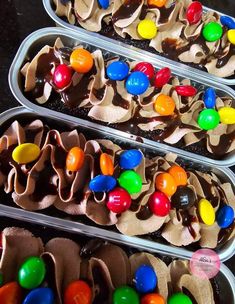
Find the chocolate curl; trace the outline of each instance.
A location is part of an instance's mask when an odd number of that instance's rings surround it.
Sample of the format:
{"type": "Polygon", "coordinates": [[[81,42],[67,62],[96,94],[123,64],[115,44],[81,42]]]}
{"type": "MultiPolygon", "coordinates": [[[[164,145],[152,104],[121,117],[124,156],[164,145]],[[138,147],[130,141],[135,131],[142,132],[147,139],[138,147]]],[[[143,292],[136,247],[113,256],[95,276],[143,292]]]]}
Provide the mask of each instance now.
{"type": "Polygon", "coordinates": [[[66,1],[65,5],[63,4],[61,0],[53,0],[54,4],[56,8],[55,11],[56,15],[60,16],[61,17],[66,17],[68,20],[70,24],[75,24],[75,17],[73,13],[72,1],[66,1]]]}

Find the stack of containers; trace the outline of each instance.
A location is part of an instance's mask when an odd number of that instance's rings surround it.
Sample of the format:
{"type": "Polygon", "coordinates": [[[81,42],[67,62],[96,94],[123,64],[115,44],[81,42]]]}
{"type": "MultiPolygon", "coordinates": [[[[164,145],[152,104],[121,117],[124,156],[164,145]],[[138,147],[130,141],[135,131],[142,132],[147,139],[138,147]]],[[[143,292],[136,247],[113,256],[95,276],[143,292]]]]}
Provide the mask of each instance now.
{"type": "MultiPolygon", "coordinates": [[[[9,71],[9,84],[13,94],[23,107],[12,109],[0,115],[1,135],[6,131],[13,121],[17,120],[23,124],[28,121],[32,121],[38,118],[50,126],[59,126],[60,130],[76,128],[88,138],[101,138],[112,141],[121,146],[143,151],[144,155],[150,155],[151,157],[167,155],[168,159],[176,159],[178,164],[191,169],[215,174],[223,183],[229,183],[235,193],[235,176],[229,168],[235,164],[235,152],[231,152],[221,159],[214,159],[209,156],[203,156],[143,137],[139,138],[138,134],[121,131],[106,125],[102,125],[97,122],[84,119],[56,111],[37,104],[24,94],[24,83],[22,79],[21,70],[25,63],[30,60],[46,45],[53,46],[56,39],[60,38],[64,45],[71,48],[77,45],[87,48],[90,52],[100,49],[105,56],[112,58],[118,57],[129,62],[134,61],[140,62],[144,61],[152,64],[156,70],[166,67],[170,68],[173,76],[183,79],[189,79],[194,87],[200,90],[205,90],[212,87],[221,99],[226,96],[233,101],[232,106],[235,107],[235,92],[226,85],[235,85],[235,79],[220,78],[154,54],[131,47],[122,43],[118,43],[118,48],[116,41],[71,25],[57,16],[54,11],[53,3],[49,0],[44,0],[44,6],[48,13],[55,22],[63,28],[45,28],[31,34],[22,42],[9,71]]],[[[25,210],[18,207],[12,201],[0,206],[1,221],[4,223],[2,229],[7,227],[5,216],[12,218],[11,226],[19,225],[18,219],[33,230],[33,224],[48,226],[54,229],[53,235],[62,236],[62,230],[73,234],[86,235],[80,238],[96,237],[122,245],[126,245],[130,251],[140,250],[166,257],[184,259],[190,259],[195,251],[192,247],[174,246],[158,238],[156,243],[153,238],[132,236],[122,234],[114,229],[103,228],[81,217],[70,216],[63,212],[59,212],[52,208],[34,211],[29,211],[26,204],[25,210]]],[[[216,278],[217,286],[220,292],[219,303],[235,303],[235,278],[223,264],[216,278]]],[[[231,239],[221,246],[215,249],[222,263],[235,255],[235,238],[231,239]]]]}

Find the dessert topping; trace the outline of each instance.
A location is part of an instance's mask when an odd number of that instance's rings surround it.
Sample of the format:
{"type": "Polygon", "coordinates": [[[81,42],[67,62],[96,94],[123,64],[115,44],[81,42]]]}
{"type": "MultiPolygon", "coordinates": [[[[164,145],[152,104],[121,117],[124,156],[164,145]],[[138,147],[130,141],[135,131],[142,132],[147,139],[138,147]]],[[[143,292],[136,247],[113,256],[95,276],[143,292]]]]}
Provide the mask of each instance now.
{"type": "Polygon", "coordinates": [[[114,165],[112,160],[110,156],[106,153],[102,153],[100,156],[100,168],[103,175],[113,175],[114,169],[114,165]]]}
{"type": "Polygon", "coordinates": [[[71,53],[70,58],[70,64],[71,66],[76,72],[81,73],[86,73],[90,71],[93,66],[93,58],[90,52],[82,48],[78,48],[80,49],[76,49],[71,53]]]}
{"type": "Polygon", "coordinates": [[[151,6],[159,7],[159,8],[164,6],[166,4],[166,0],[148,0],[148,5],[151,6]]]}
{"type": "Polygon", "coordinates": [[[228,228],[232,223],[234,219],[234,211],[232,207],[227,205],[225,205],[217,212],[217,216],[216,217],[218,225],[222,228],[228,228]]]}
{"type": "Polygon", "coordinates": [[[198,206],[199,214],[201,218],[202,221],[207,225],[213,225],[215,221],[215,212],[213,207],[209,201],[205,199],[201,199],[199,202],[198,206]]]}
{"type": "Polygon", "coordinates": [[[167,67],[161,69],[156,73],[155,82],[155,87],[157,88],[161,88],[166,84],[168,83],[171,77],[171,70],[167,67]]]}
{"type": "Polygon", "coordinates": [[[116,179],[111,176],[107,175],[98,175],[90,181],[89,186],[90,190],[91,190],[94,192],[108,192],[112,190],[116,185],[116,179]]]}
{"type": "Polygon", "coordinates": [[[145,295],[141,300],[141,304],[165,304],[165,302],[164,298],[160,295],[156,293],[152,293],[145,295]]]}
{"type": "Polygon", "coordinates": [[[85,155],[83,150],[81,148],[77,147],[72,147],[74,148],[70,149],[67,155],[66,162],[66,169],[69,171],[74,172],[79,170],[83,166],[84,162],[85,155]]]}
{"type": "Polygon", "coordinates": [[[134,304],[138,304],[140,303],[138,294],[137,293],[134,289],[128,286],[123,286],[116,289],[113,295],[113,304],[130,304],[128,303],[134,304]]]}
{"type": "Polygon", "coordinates": [[[196,95],[197,93],[197,89],[194,87],[190,85],[178,85],[180,86],[176,86],[175,89],[178,95],[179,94],[181,96],[187,97],[191,97],[196,95]]]}
{"type": "Polygon", "coordinates": [[[235,124],[235,109],[233,108],[227,107],[223,107],[219,109],[218,112],[220,118],[220,122],[224,124],[235,124]]]}
{"type": "Polygon", "coordinates": [[[85,282],[81,280],[80,280],[72,282],[68,285],[65,291],[64,298],[64,304],[91,304],[92,302],[92,291],[89,285],[85,282]]]}
{"type": "Polygon", "coordinates": [[[187,9],[186,16],[189,23],[190,24],[195,24],[199,22],[200,21],[202,17],[203,9],[202,5],[199,1],[195,1],[191,3],[187,9]]]}
{"type": "Polygon", "coordinates": [[[185,186],[187,183],[187,174],[185,170],[181,167],[177,165],[172,165],[168,171],[169,174],[173,177],[175,181],[177,186],[185,186]]]}
{"type": "Polygon", "coordinates": [[[150,196],[148,203],[149,207],[151,211],[154,215],[163,217],[169,214],[171,207],[171,203],[169,199],[164,193],[157,191],[150,196]]]}
{"type": "Polygon", "coordinates": [[[117,214],[121,213],[129,209],[131,205],[131,197],[130,195],[125,189],[117,187],[108,194],[108,200],[107,205],[108,209],[117,214]]]}
{"type": "Polygon", "coordinates": [[[44,262],[41,258],[37,257],[29,257],[21,266],[19,270],[18,277],[19,283],[23,288],[28,289],[33,289],[38,287],[43,281],[45,277],[46,271],[46,267],[44,262]]]}
{"type": "Polygon", "coordinates": [[[141,152],[139,150],[133,149],[129,149],[131,150],[127,150],[121,153],[119,162],[122,169],[133,169],[138,166],[141,162],[143,157],[141,152]]]}
{"type": "Polygon", "coordinates": [[[235,22],[231,17],[227,16],[221,16],[220,19],[221,24],[225,26],[229,29],[235,29],[235,22]]]}
{"type": "Polygon", "coordinates": [[[139,63],[135,66],[134,71],[139,71],[144,73],[148,78],[148,79],[152,79],[154,77],[155,71],[153,65],[147,62],[141,62],[139,63]]]}
{"type": "Polygon", "coordinates": [[[157,285],[157,277],[153,267],[152,267],[148,265],[142,265],[136,270],[134,280],[136,290],[140,293],[144,294],[148,293],[153,292],[157,285]]]}
{"type": "Polygon", "coordinates": [[[161,115],[166,116],[171,115],[174,113],[175,107],[175,103],[173,99],[169,96],[162,94],[160,94],[156,99],[154,103],[154,107],[155,111],[161,115]]]}
{"type": "Polygon", "coordinates": [[[227,35],[228,39],[231,44],[235,45],[235,29],[230,29],[227,33],[227,35]]]}
{"type": "Polygon", "coordinates": [[[108,65],[107,70],[107,75],[111,80],[120,81],[124,80],[128,75],[129,71],[129,67],[128,64],[122,61],[115,61],[108,65]]]}
{"type": "Polygon", "coordinates": [[[53,75],[53,81],[55,85],[56,85],[58,89],[63,89],[67,87],[71,82],[72,78],[72,75],[71,68],[65,64],[61,64],[56,67],[56,68],[53,75]]]}
{"type": "Polygon", "coordinates": [[[141,191],[142,187],[142,180],[140,175],[134,171],[132,170],[128,170],[123,172],[122,172],[119,178],[118,177],[118,181],[121,187],[127,190],[129,194],[139,193],[141,191]]]}
{"type": "Polygon", "coordinates": [[[110,1],[108,0],[98,0],[98,2],[102,9],[107,9],[109,7],[110,3],[110,1]]]}
{"type": "Polygon", "coordinates": [[[218,40],[222,37],[223,31],[222,27],[219,23],[215,22],[209,22],[203,27],[202,34],[205,40],[209,42],[213,42],[218,40]]]}
{"type": "Polygon", "coordinates": [[[218,126],[220,119],[220,117],[217,111],[213,109],[204,109],[204,110],[200,112],[198,119],[198,125],[199,125],[201,129],[206,130],[210,130],[214,129],[218,126]]]}
{"type": "Polygon", "coordinates": [[[186,295],[182,293],[176,293],[174,294],[169,298],[167,303],[170,304],[193,304],[189,297],[186,295]]]}
{"type": "Polygon", "coordinates": [[[36,144],[30,143],[25,143],[19,145],[14,149],[12,153],[12,157],[15,162],[19,164],[26,164],[34,161],[39,157],[40,153],[40,149],[36,144]]]}
{"type": "Polygon", "coordinates": [[[203,96],[203,100],[205,104],[206,108],[210,109],[215,107],[216,103],[216,93],[214,89],[212,88],[207,88],[203,96]]]}
{"type": "Polygon", "coordinates": [[[128,76],[126,83],[126,88],[128,92],[129,93],[133,95],[139,95],[144,93],[148,88],[150,83],[148,78],[144,73],[139,71],[135,71],[128,76]]]}
{"type": "Polygon", "coordinates": [[[22,291],[20,287],[17,282],[11,282],[6,284],[0,288],[0,303],[8,303],[21,304],[22,295],[22,291]]]}
{"type": "Polygon", "coordinates": [[[45,287],[43,288],[38,288],[31,291],[30,292],[26,297],[24,300],[23,304],[33,304],[40,303],[53,304],[54,302],[54,295],[53,291],[49,288],[45,288],[45,287]]]}
{"type": "Polygon", "coordinates": [[[154,21],[153,21],[149,19],[144,19],[139,22],[137,29],[138,33],[143,39],[147,39],[151,40],[152,39],[156,36],[157,32],[157,27],[154,21]]]}
{"type": "Polygon", "coordinates": [[[168,196],[172,196],[176,191],[177,190],[177,186],[175,181],[173,177],[168,173],[161,173],[159,174],[158,174],[155,181],[156,189],[162,192],[168,196]]]}
{"type": "Polygon", "coordinates": [[[175,193],[171,198],[172,204],[173,207],[177,209],[188,209],[192,207],[195,203],[196,201],[196,197],[193,190],[190,188],[186,186],[182,186],[178,187],[176,192],[175,193]]]}

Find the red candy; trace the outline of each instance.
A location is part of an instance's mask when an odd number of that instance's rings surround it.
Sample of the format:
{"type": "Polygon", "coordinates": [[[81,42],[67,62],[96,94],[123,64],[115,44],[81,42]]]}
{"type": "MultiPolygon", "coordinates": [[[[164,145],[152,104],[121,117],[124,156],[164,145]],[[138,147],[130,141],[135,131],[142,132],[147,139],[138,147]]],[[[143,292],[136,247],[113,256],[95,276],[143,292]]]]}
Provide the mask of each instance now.
{"type": "Polygon", "coordinates": [[[61,64],[56,67],[56,68],[53,75],[53,81],[56,86],[60,89],[62,89],[69,85],[71,81],[72,77],[72,73],[70,68],[65,64],[61,64]]]}
{"type": "Polygon", "coordinates": [[[110,192],[109,193],[108,199],[107,206],[109,210],[115,213],[121,213],[129,209],[131,204],[131,197],[130,195],[125,189],[121,188],[116,188],[110,192]]]}
{"type": "Polygon", "coordinates": [[[202,4],[198,1],[194,1],[189,6],[186,13],[187,21],[188,19],[189,24],[194,24],[198,23],[201,19],[202,17],[203,9],[202,4]]]}
{"type": "Polygon", "coordinates": [[[22,302],[22,292],[21,288],[17,282],[11,282],[4,285],[0,288],[0,303],[3,304],[21,304],[22,302]]]}
{"type": "Polygon", "coordinates": [[[155,71],[153,65],[147,62],[141,62],[139,63],[135,66],[134,71],[139,71],[144,73],[148,78],[148,79],[152,79],[154,76],[155,71]]]}
{"type": "Polygon", "coordinates": [[[166,84],[168,83],[171,77],[171,71],[170,69],[166,67],[167,68],[163,68],[159,70],[156,74],[155,81],[155,87],[157,88],[161,88],[166,84]]]}
{"type": "Polygon", "coordinates": [[[197,91],[198,90],[194,87],[189,85],[178,85],[180,86],[176,86],[175,89],[179,96],[180,95],[186,97],[191,97],[196,95],[197,91]]]}
{"type": "Polygon", "coordinates": [[[163,217],[169,214],[171,208],[171,204],[169,199],[168,198],[164,193],[157,191],[150,196],[148,203],[149,207],[153,214],[154,214],[157,216],[163,217]]]}
{"type": "Polygon", "coordinates": [[[89,285],[85,282],[81,280],[77,280],[79,281],[75,281],[69,284],[65,291],[64,296],[64,304],[91,304],[92,302],[92,291],[89,285]]]}

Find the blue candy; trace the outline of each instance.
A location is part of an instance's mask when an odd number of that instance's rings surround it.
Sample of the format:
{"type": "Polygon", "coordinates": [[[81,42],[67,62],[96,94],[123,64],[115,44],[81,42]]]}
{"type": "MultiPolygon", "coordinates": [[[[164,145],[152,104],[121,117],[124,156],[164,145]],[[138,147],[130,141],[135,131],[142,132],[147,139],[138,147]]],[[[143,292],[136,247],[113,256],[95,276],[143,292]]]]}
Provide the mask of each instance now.
{"type": "Polygon", "coordinates": [[[53,304],[54,302],[54,296],[53,291],[49,288],[38,288],[29,292],[29,293],[24,300],[23,304],[53,304]]]}
{"type": "Polygon", "coordinates": [[[221,16],[220,19],[221,24],[225,26],[229,29],[235,29],[235,22],[231,17],[225,16],[221,16]]]}
{"type": "Polygon", "coordinates": [[[120,81],[125,79],[128,75],[129,71],[129,67],[125,62],[119,61],[114,61],[116,62],[112,62],[107,68],[107,76],[112,80],[116,80],[120,81]]]}
{"type": "Polygon", "coordinates": [[[135,274],[135,278],[134,280],[136,289],[139,293],[143,293],[144,294],[153,292],[157,285],[157,277],[153,267],[146,265],[142,265],[136,270],[135,274]]]}
{"type": "Polygon", "coordinates": [[[137,71],[130,74],[126,82],[126,88],[128,92],[129,93],[133,95],[139,95],[144,93],[148,88],[150,83],[148,78],[143,72],[137,71]]]}
{"type": "Polygon", "coordinates": [[[99,5],[104,9],[107,9],[109,6],[110,5],[109,0],[98,0],[99,5]]]}
{"type": "Polygon", "coordinates": [[[139,150],[131,149],[133,150],[128,150],[121,153],[119,162],[121,167],[121,168],[129,170],[130,169],[132,169],[136,167],[141,163],[142,159],[142,155],[140,151],[139,150]]]}
{"type": "Polygon", "coordinates": [[[116,179],[111,176],[105,175],[98,175],[90,181],[89,186],[90,190],[91,190],[94,192],[107,192],[113,190],[116,185],[116,179]]]}
{"type": "Polygon", "coordinates": [[[232,207],[225,205],[227,206],[223,206],[217,213],[217,221],[218,225],[222,228],[226,228],[230,226],[232,223],[234,219],[234,211],[232,207]]]}
{"type": "Polygon", "coordinates": [[[215,107],[216,103],[216,93],[214,89],[212,88],[208,88],[205,92],[203,98],[206,108],[211,109],[215,107]]]}

